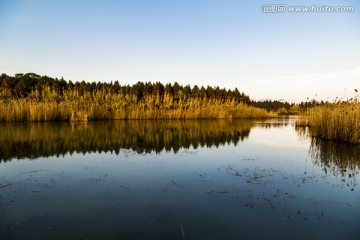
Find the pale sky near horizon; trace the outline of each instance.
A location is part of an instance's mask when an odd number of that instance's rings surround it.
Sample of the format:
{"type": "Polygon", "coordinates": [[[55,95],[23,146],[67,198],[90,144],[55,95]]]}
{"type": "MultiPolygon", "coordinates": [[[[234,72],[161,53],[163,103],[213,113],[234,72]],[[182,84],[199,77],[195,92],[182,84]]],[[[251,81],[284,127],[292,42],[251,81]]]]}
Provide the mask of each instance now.
{"type": "Polygon", "coordinates": [[[108,82],[117,80],[122,84],[133,84],[139,81],[186,84],[204,86],[210,85],[233,89],[237,88],[255,100],[269,99],[299,102],[307,99],[332,100],[336,97],[350,98],[354,96],[354,88],[360,89],[360,2],[344,0],[283,1],[249,0],[242,1],[228,0],[120,0],[116,1],[70,0],[57,1],[35,0],[0,0],[0,73],[10,74],[31,72],[74,81],[97,81],[108,82]],[[353,6],[354,12],[289,12],[290,6],[353,6]],[[262,9],[268,10],[268,4],[285,4],[285,11],[281,13],[264,13],[262,9]]]}

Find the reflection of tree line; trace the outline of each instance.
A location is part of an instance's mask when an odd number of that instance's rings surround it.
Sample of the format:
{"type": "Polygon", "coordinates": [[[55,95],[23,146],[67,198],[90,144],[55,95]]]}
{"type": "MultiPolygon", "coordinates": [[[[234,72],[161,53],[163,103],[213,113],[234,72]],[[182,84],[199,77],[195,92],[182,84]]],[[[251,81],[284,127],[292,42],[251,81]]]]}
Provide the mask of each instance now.
{"type": "MultiPolygon", "coordinates": [[[[360,146],[341,142],[323,140],[318,138],[312,137],[311,139],[310,152],[313,162],[317,165],[319,165],[326,174],[332,174],[337,177],[341,177],[342,181],[352,188],[356,185],[356,177],[359,173],[360,163],[360,146]]],[[[308,128],[297,127],[296,129],[300,137],[304,138],[309,136],[308,128]]]]}
{"type": "MultiPolygon", "coordinates": [[[[80,153],[111,151],[117,153],[122,149],[130,149],[139,153],[160,152],[164,150],[178,152],[180,148],[192,148],[216,146],[227,144],[236,144],[249,136],[251,127],[282,127],[288,126],[289,122],[278,123],[274,121],[224,120],[145,120],[123,120],[119,121],[104,121],[84,123],[52,123],[48,122],[42,123],[0,123],[0,162],[9,160],[13,158],[31,158],[54,156],[59,156],[67,153],[82,152],[80,153]]],[[[349,185],[353,187],[356,183],[355,177],[359,174],[360,160],[360,146],[345,144],[313,138],[310,150],[313,162],[322,167],[323,171],[342,178],[344,182],[349,179],[349,185]]],[[[305,128],[295,128],[301,137],[308,136],[305,128]]]]}
{"type": "Polygon", "coordinates": [[[264,122],[257,122],[257,123],[252,125],[255,127],[266,128],[266,129],[275,127],[278,128],[286,127],[290,124],[288,123],[280,123],[264,122]]]}
{"type": "Polygon", "coordinates": [[[275,127],[276,128],[280,128],[287,127],[294,123],[294,120],[297,118],[293,116],[281,116],[283,117],[276,118],[258,119],[257,120],[253,122],[253,127],[265,128],[267,129],[275,127]]]}
{"type": "Polygon", "coordinates": [[[156,151],[154,152],[160,152],[164,150],[177,152],[181,148],[188,148],[191,146],[195,148],[206,146],[218,146],[227,143],[232,143],[236,144],[249,136],[251,125],[251,121],[247,120],[188,120],[184,121],[174,120],[163,120],[159,121],[151,120],[135,120],[125,121],[106,121],[86,123],[6,123],[0,124],[0,161],[5,161],[14,158],[32,158],[63,155],[67,153],[80,152],[84,153],[91,152],[115,151],[116,154],[122,149],[131,149],[140,153],[156,151]]]}

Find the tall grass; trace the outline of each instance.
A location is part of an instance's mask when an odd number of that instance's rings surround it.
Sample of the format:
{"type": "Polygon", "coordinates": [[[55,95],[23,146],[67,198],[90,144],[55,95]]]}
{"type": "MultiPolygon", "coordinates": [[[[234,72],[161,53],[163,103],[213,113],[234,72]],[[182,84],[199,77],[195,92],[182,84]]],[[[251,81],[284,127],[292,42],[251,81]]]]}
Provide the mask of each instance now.
{"type": "Polygon", "coordinates": [[[319,106],[311,108],[307,111],[305,115],[296,122],[296,126],[309,126],[309,132],[311,136],[329,140],[341,141],[360,144],[360,103],[356,100],[354,101],[340,102],[330,103],[323,106],[319,106]]]}
{"type": "Polygon", "coordinates": [[[137,100],[136,95],[119,93],[112,93],[105,90],[101,90],[79,94],[77,90],[69,89],[60,94],[47,87],[40,92],[32,91],[27,98],[9,98],[11,99],[0,98],[0,121],[29,121],[33,122],[44,121],[82,121],[112,119],[224,119],[247,118],[257,118],[276,117],[277,113],[269,113],[265,110],[249,106],[243,103],[228,100],[224,101],[212,99],[200,98],[181,98],[175,101],[173,97],[166,94],[162,97],[158,95],[150,95],[140,101],[137,100]]]}

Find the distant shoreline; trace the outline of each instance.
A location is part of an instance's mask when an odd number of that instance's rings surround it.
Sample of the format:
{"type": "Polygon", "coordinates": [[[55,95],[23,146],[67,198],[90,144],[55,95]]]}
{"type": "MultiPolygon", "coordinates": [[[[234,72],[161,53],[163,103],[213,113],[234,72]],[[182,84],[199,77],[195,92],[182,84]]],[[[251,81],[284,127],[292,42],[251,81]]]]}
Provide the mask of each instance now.
{"type": "Polygon", "coordinates": [[[83,81],[74,83],[60,79],[29,73],[27,74],[17,74],[13,77],[3,74],[1,78],[0,99],[0,121],[6,122],[23,121],[33,122],[50,121],[81,121],[123,119],[248,119],[274,117],[278,116],[277,112],[258,108],[250,105],[251,101],[249,97],[237,89],[233,90],[220,89],[219,87],[199,87],[195,85],[191,89],[190,85],[182,86],[177,83],[164,85],[159,82],[153,83],[145,83],[139,82],[131,86],[127,85],[121,86],[119,82],[111,83],[87,83],[83,81]]]}

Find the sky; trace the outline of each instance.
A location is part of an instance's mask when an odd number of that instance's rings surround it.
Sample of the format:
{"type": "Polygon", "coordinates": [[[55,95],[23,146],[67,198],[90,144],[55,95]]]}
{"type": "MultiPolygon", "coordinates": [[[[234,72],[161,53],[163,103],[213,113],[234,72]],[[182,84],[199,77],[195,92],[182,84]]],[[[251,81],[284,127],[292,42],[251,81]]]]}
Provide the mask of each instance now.
{"type": "Polygon", "coordinates": [[[354,89],[360,89],[360,2],[343,0],[336,1],[328,0],[313,1],[281,0],[217,0],[105,0],[101,1],[87,0],[0,0],[0,73],[11,75],[30,72],[75,81],[95,81],[108,82],[118,80],[122,85],[133,84],[139,81],[170,83],[177,82],[182,85],[215,86],[228,89],[237,88],[255,100],[263,100],[267,99],[299,102],[311,99],[332,101],[336,98],[352,98],[355,94],[354,89]],[[352,12],[290,12],[293,6],[308,7],[327,7],[349,6],[354,8],[352,12]],[[284,11],[274,12],[280,3],[284,11]]]}

